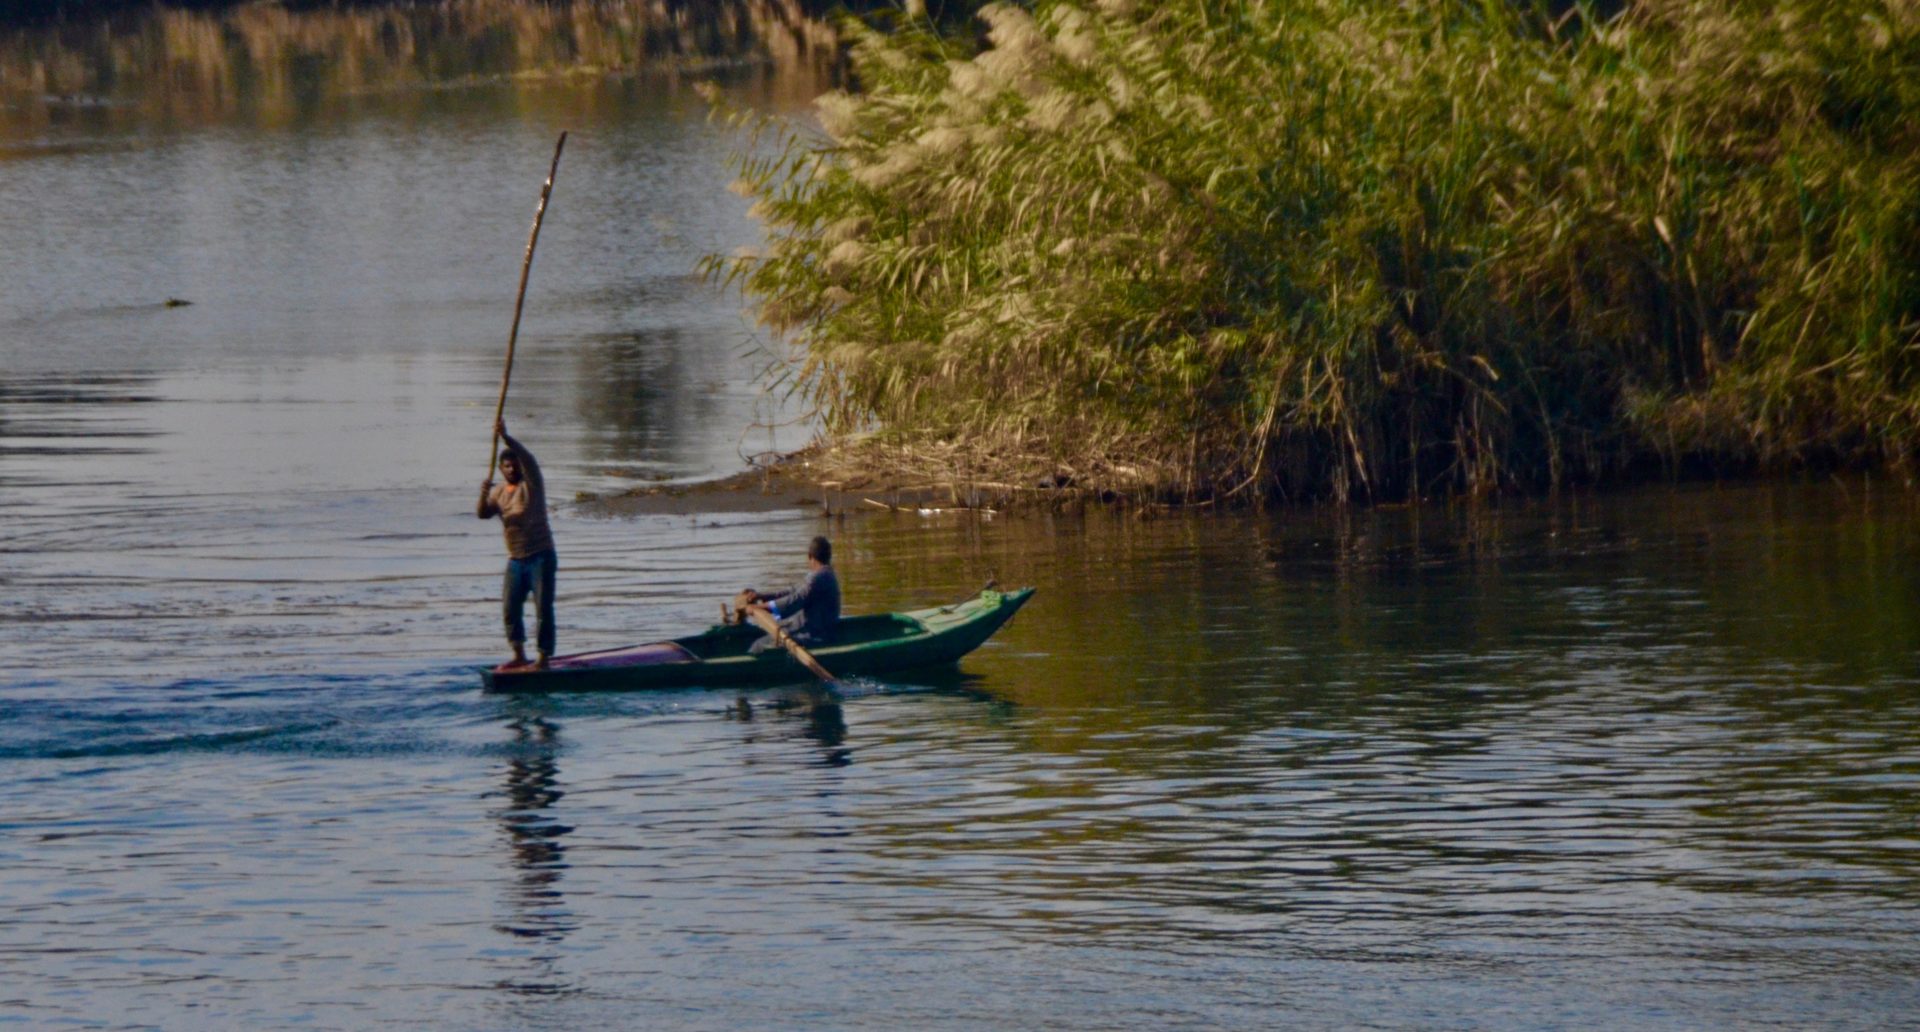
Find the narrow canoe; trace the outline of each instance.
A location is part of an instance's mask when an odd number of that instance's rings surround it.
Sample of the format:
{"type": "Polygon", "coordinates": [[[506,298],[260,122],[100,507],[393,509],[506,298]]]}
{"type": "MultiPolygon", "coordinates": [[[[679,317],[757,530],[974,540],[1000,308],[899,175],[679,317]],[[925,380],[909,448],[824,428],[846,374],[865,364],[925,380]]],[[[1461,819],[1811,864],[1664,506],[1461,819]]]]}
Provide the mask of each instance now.
{"type": "MultiPolygon", "coordinates": [[[[714,625],[705,632],[672,640],[554,658],[546,671],[525,666],[487,668],[480,673],[486,690],[504,692],[655,689],[694,686],[736,686],[780,684],[812,679],[806,670],[782,648],[751,655],[748,649],[763,633],[750,626],[714,625]]],[[[1012,591],[984,590],[977,596],[946,607],[843,618],[835,642],[808,650],[836,677],[865,676],[950,664],[981,645],[1023,606],[1035,589],[1024,588],[1012,591]]]]}

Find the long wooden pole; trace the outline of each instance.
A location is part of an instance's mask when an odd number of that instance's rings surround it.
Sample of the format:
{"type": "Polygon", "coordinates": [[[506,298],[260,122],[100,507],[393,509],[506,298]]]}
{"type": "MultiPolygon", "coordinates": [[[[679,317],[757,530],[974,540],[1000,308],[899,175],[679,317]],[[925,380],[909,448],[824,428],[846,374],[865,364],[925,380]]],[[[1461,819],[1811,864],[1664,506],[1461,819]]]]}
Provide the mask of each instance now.
{"type": "Polygon", "coordinates": [[[542,189],[524,256],[514,311],[494,424],[494,433],[490,448],[488,480],[492,478],[497,467],[499,442],[498,429],[503,418],[513,365],[519,327],[528,283],[538,237],[568,133],[562,130],[558,139],[549,172],[542,189]]]}
{"type": "Polygon", "coordinates": [[[820,680],[830,685],[837,680],[823,667],[811,653],[791,638],[772,616],[765,609],[755,605],[745,607],[746,619],[772,636],[776,642],[784,647],[805,667],[820,680]]]}

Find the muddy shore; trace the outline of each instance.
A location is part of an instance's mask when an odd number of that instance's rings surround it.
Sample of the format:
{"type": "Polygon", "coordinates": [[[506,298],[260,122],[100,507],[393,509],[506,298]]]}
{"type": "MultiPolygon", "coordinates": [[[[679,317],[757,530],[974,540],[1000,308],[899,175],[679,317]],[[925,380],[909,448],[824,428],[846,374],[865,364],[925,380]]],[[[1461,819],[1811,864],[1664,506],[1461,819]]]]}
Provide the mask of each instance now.
{"type": "Polygon", "coordinates": [[[577,499],[576,510],[586,516],[615,517],[717,513],[752,513],[806,510],[829,516],[895,510],[920,511],[961,510],[1000,511],[1012,501],[1010,491],[940,485],[904,485],[869,477],[825,478],[807,462],[796,461],[746,470],[720,479],[686,484],[651,485],[616,494],[577,499]]]}

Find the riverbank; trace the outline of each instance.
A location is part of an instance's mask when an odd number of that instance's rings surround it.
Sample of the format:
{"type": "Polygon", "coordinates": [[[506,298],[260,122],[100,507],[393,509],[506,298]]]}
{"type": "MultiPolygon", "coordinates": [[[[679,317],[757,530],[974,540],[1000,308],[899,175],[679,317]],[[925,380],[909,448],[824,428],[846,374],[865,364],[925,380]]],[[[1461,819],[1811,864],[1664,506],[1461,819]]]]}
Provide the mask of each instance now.
{"type": "MultiPolygon", "coordinates": [[[[895,512],[935,515],[958,513],[1016,517],[1067,511],[1105,510],[1118,513],[1232,512],[1267,507],[1259,496],[1194,501],[1164,498],[1141,490],[1138,478],[1092,479],[1061,471],[1014,483],[984,477],[942,478],[923,461],[915,472],[911,452],[891,464],[874,461],[875,448],[850,453],[817,444],[725,476],[688,483],[655,484],[602,494],[583,493],[575,498],[574,512],[593,519],[790,512],[836,517],[895,512]]],[[[1846,493],[1870,496],[1880,493],[1920,503],[1912,482],[1859,471],[1843,476],[1779,475],[1739,478],[1676,475],[1582,490],[1593,499],[1630,498],[1647,491],[1796,491],[1826,481],[1846,493]]],[[[1363,507],[1381,511],[1407,509],[1406,502],[1382,501],[1363,507]]],[[[1464,501],[1491,511],[1502,503],[1484,496],[1464,501]]],[[[1506,500],[1524,506],[1537,497],[1515,493],[1506,500]]],[[[1446,505],[1447,497],[1419,499],[1420,506],[1446,505]]],[[[1310,508],[1317,499],[1300,499],[1294,504],[1310,508]]]]}
{"type": "Polygon", "coordinates": [[[690,483],[651,485],[603,495],[587,495],[576,499],[576,512],[589,517],[687,516],[808,510],[827,517],[895,510],[930,513],[961,510],[989,513],[1063,503],[1068,499],[1046,489],[1014,490],[1012,485],[914,481],[854,470],[815,446],[728,476],[690,483]]]}

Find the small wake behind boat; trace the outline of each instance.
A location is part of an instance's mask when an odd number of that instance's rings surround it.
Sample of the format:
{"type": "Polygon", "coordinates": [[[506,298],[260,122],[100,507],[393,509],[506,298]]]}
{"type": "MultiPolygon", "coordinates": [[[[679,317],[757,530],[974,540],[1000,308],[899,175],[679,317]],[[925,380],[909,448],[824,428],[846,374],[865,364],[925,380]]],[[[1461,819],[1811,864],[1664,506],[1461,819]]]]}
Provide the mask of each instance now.
{"type": "MultiPolygon", "coordinates": [[[[629,690],[702,686],[772,685],[807,680],[812,676],[792,655],[779,649],[751,655],[748,648],[762,633],[754,627],[721,624],[689,637],[553,658],[545,671],[528,666],[503,666],[482,670],[483,686],[489,691],[629,690]]],[[[1032,587],[1005,592],[988,588],[975,597],[949,606],[841,619],[835,642],[810,649],[814,657],[837,676],[872,675],[952,663],[984,643],[1033,595],[1032,587]]]]}

